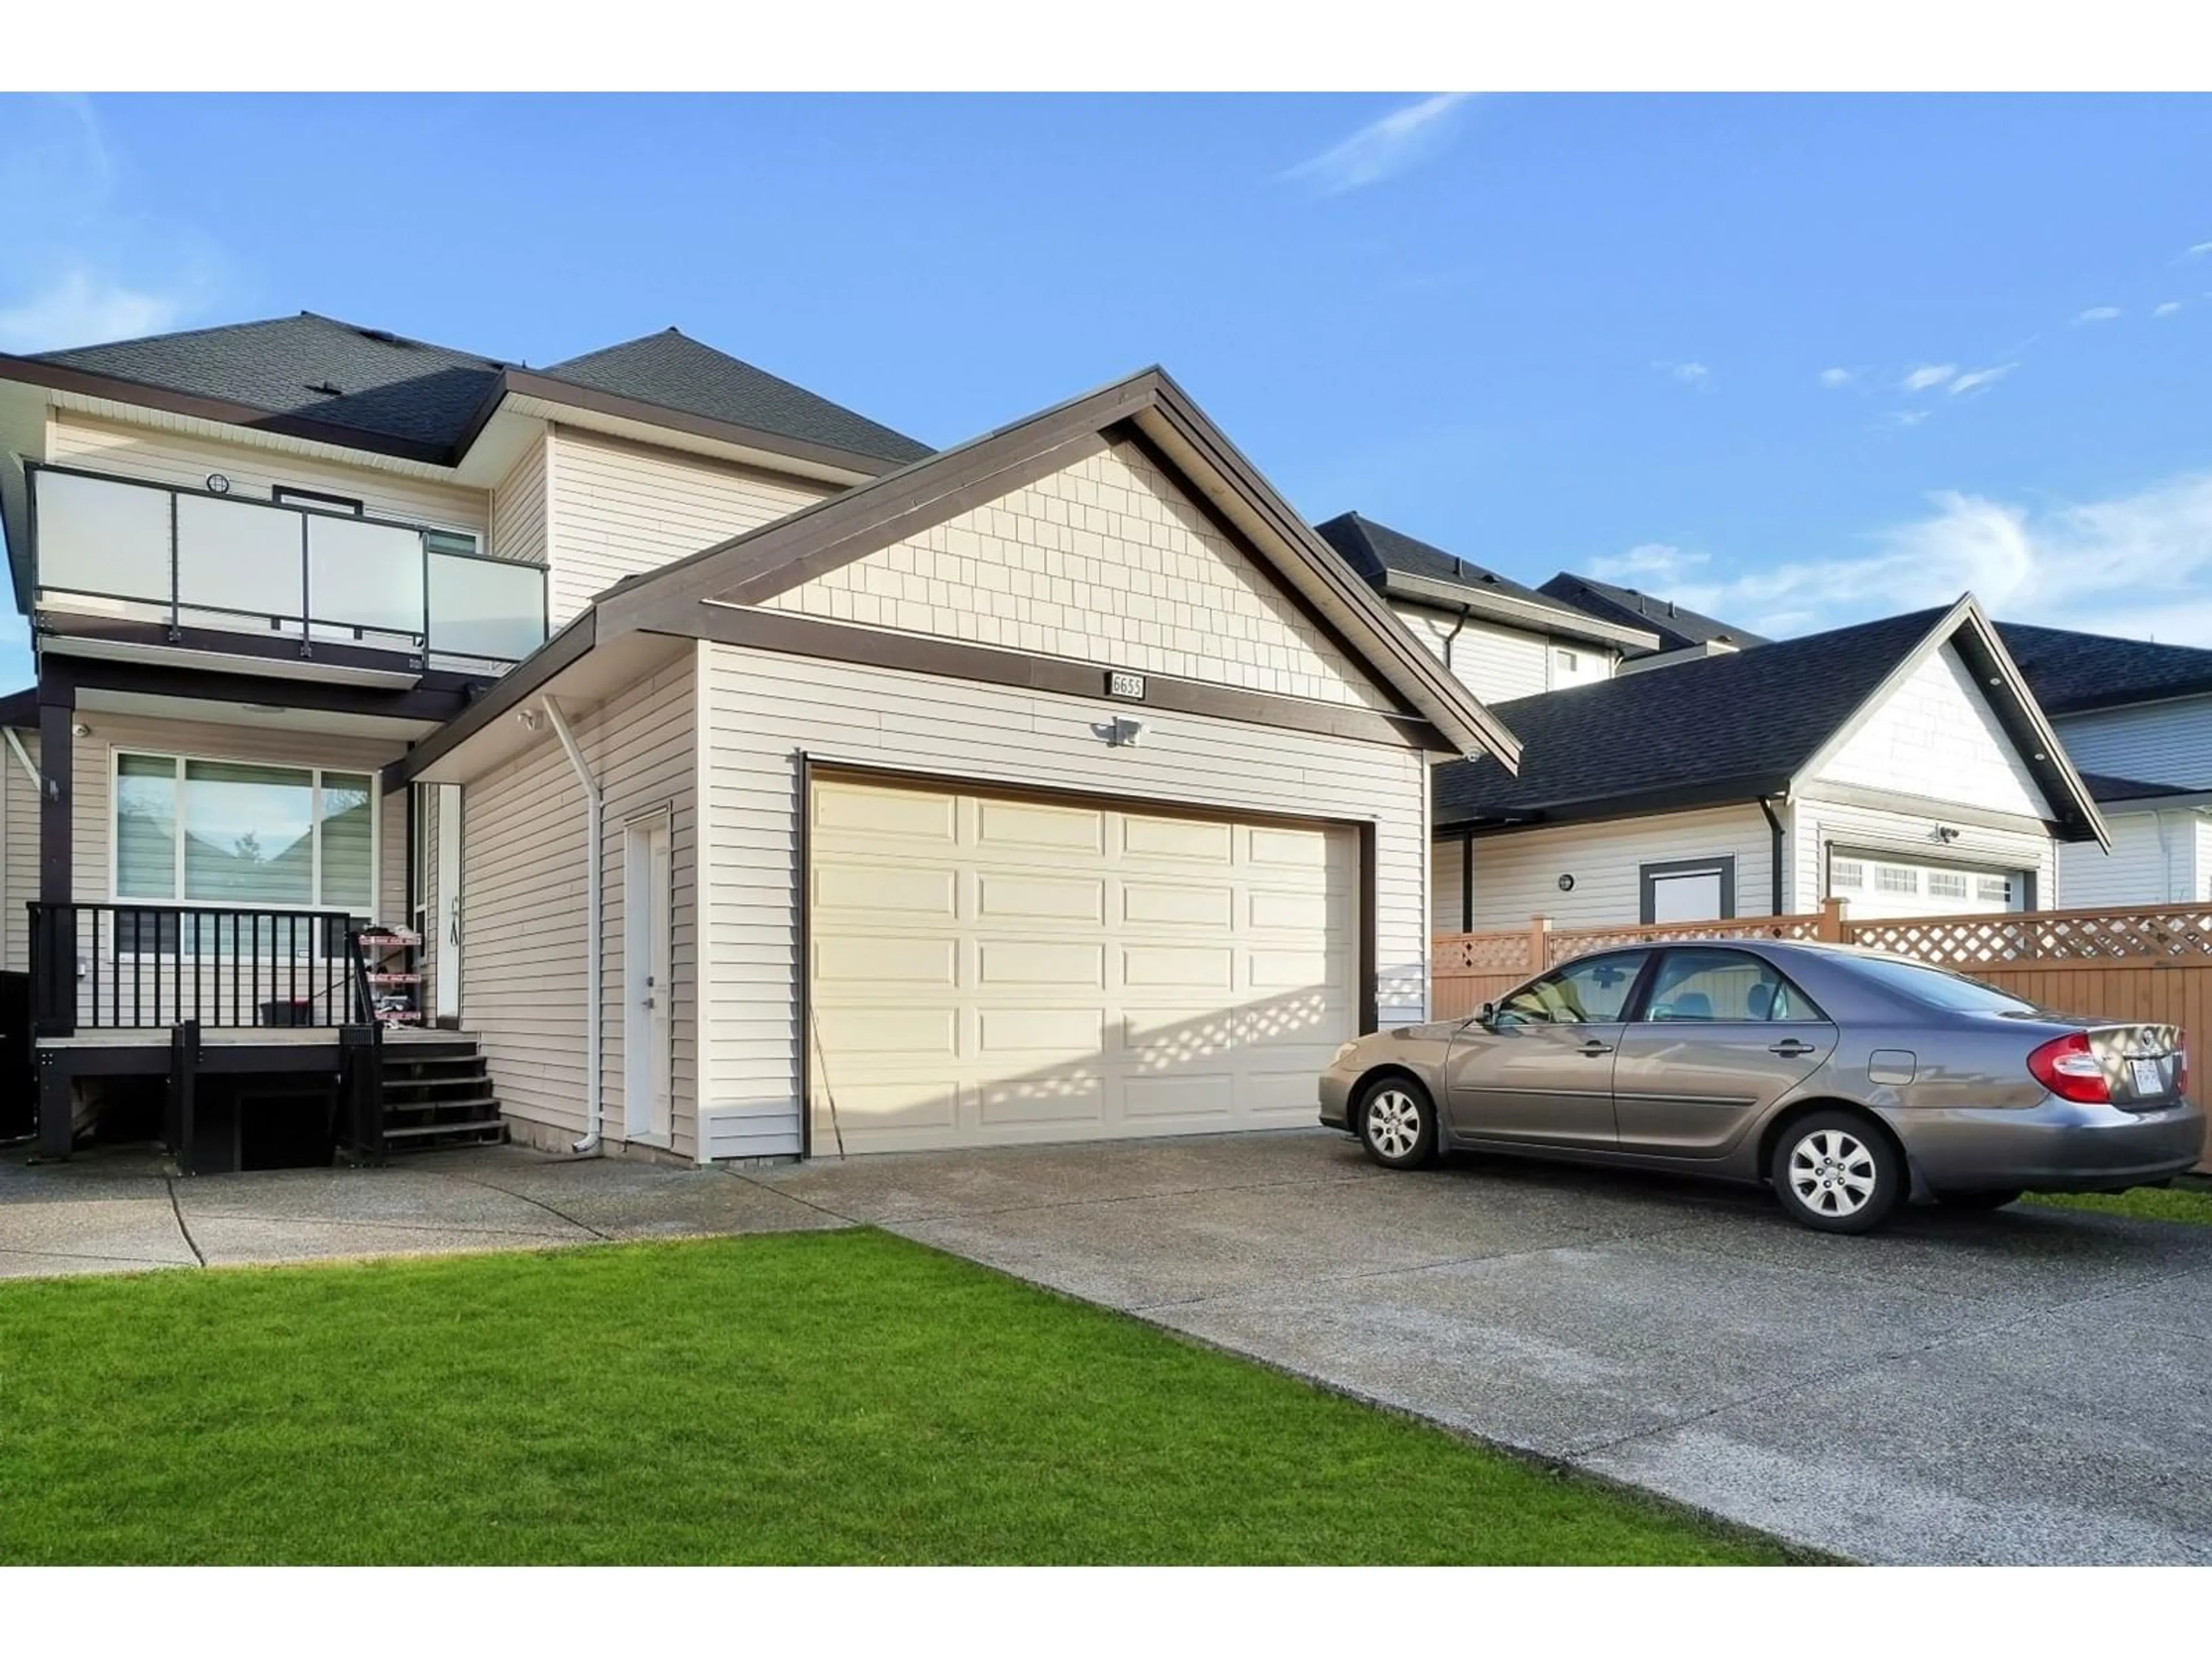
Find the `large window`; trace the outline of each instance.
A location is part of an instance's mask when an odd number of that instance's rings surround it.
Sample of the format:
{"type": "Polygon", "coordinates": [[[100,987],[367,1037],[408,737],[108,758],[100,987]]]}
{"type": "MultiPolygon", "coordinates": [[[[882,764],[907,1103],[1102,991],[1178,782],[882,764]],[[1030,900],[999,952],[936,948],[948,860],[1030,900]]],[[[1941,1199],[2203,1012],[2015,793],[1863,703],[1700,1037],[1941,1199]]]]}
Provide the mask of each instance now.
{"type": "Polygon", "coordinates": [[[1650,1022],[1720,1022],[1738,1023],[1819,1019],[1820,1012],[1769,963],[1746,952],[1724,950],[1672,950],[1667,953],[1654,979],[1642,1018],[1650,1022]]]}
{"type": "Polygon", "coordinates": [[[276,908],[331,908],[365,914],[373,903],[376,839],[374,781],[369,775],[246,763],[122,753],[116,757],[113,835],[115,894],[118,900],[276,908]]]}
{"type": "Polygon", "coordinates": [[[1500,1025],[1605,1024],[1619,1022],[1649,951],[1630,951],[1588,958],[1557,970],[1515,992],[1494,1010],[1493,1023],[1500,1025]]]}

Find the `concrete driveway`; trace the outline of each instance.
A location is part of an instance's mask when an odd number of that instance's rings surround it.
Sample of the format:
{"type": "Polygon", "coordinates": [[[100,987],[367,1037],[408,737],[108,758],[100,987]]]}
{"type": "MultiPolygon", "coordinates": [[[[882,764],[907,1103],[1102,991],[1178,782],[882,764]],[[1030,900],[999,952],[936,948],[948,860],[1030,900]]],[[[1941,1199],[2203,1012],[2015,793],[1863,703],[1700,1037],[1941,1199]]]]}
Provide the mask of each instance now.
{"type": "Polygon", "coordinates": [[[761,1185],[838,1215],[878,1225],[1473,1434],[1641,1486],[1816,1548],[1881,1562],[2212,1562],[2212,1230],[2027,1206],[1984,1217],[1921,1210],[1869,1239],[1818,1237],[1785,1222],[1760,1194],[1497,1160],[1405,1176],[1376,1170],[1346,1138],[1309,1133],[817,1163],[759,1176],[761,1185]]]}

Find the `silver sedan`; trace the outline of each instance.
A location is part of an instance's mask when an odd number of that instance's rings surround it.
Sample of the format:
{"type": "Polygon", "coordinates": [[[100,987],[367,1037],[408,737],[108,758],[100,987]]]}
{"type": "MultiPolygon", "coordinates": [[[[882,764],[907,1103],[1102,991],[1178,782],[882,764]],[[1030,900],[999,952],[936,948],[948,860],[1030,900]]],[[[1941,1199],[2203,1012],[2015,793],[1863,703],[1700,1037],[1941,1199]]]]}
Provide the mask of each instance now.
{"type": "Polygon", "coordinates": [[[1814,1230],[1853,1233],[1873,1230],[1908,1199],[1992,1209],[2033,1190],[2105,1191],[2162,1182],[2194,1165],[2205,1152],[2205,1115],[2188,1097],[2184,1034],[2172,1025],[2083,1019],[2039,1007],[1980,982],[1898,957],[1838,945],[1730,940],[1621,949],[1586,956],[1521,986],[1472,1018],[1382,1031],[1344,1044],[1320,1080],[1321,1121],[1358,1136],[1375,1161],[1396,1170],[1417,1167],[1446,1149],[1509,1153],[1688,1173],[1771,1186],[1790,1216],[1814,1230]]]}

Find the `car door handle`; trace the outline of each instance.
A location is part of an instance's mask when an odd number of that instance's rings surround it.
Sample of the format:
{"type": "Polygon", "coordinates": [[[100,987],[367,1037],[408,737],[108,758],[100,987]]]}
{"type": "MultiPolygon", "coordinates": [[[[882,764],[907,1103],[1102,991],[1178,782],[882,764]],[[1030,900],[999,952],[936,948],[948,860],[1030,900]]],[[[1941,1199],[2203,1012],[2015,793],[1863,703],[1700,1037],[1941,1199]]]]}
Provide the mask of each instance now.
{"type": "Polygon", "coordinates": [[[1613,1052],[1612,1046],[1593,1039],[1585,1041],[1577,1052],[1586,1057],[1596,1057],[1613,1052]]]}
{"type": "Polygon", "coordinates": [[[1815,1052],[1816,1045],[1792,1038],[1771,1046],[1769,1051],[1783,1057],[1796,1058],[1815,1052]]]}

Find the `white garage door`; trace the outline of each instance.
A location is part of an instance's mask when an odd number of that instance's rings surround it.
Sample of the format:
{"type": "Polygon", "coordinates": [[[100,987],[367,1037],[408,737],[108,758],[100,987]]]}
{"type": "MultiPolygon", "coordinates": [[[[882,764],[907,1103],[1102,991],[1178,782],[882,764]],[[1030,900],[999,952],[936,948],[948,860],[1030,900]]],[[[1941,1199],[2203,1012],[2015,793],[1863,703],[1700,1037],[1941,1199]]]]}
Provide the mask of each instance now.
{"type": "Polygon", "coordinates": [[[2021,908],[2027,886],[2025,872],[2000,872],[1911,858],[1838,849],[1830,853],[1830,893],[1849,901],[1849,915],[1863,920],[1994,914],[2021,908]]]}
{"type": "Polygon", "coordinates": [[[812,783],[810,860],[811,1080],[814,1152],[900,1150],[1273,1127],[1313,1121],[1317,1072],[1358,1025],[1358,840],[1350,829],[1179,816],[1054,797],[1012,797],[820,776],[812,783]]]}

